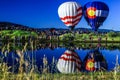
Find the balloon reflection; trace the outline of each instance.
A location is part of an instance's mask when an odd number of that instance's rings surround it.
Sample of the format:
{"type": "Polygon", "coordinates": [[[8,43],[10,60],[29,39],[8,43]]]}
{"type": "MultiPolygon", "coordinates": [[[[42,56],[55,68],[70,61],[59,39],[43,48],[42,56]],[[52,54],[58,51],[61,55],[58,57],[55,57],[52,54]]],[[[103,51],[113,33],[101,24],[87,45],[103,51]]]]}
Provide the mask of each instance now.
{"type": "Polygon", "coordinates": [[[69,50],[71,49],[67,50],[61,55],[61,56],[58,61],[57,66],[58,70],[62,73],[70,73],[79,72],[81,68],[81,60],[77,53],[73,50],[69,50]]]}
{"type": "MultiPolygon", "coordinates": [[[[83,71],[93,71],[104,70],[108,70],[114,67],[109,68],[110,65],[114,66],[113,64],[107,65],[107,63],[101,52],[98,50],[100,50],[105,53],[106,59],[109,59],[108,58],[106,55],[106,51],[114,50],[114,48],[112,47],[118,48],[116,47],[120,45],[118,44],[106,44],[108,45],[101,43],[102,44],[98,43],[93,44],[93,43],[86,44],[80,43],[76,44],[72,43],[67,44],[61,43],[54,43],[50,42],[52,43],[44,43],[38,44],[38,46],[37,50],[32,50],[34,51],[28,50],[27,49],[24,53],[23,51],[24,59],[24,67],[25,65],[27,69],[30,69],[33,64],[31,64],[33,59],[34,61],[35,59],[34,65],[38,67],[40,72],[42,72],[43,69],[41,68],[45,68],[43,66],[43,55],[46,55],[48,61],[49,71],[52,72],[58,72],[58,70],[62,73],[71,73],[83,71]],[[52,57],[54,57],[56,62],[53,65],[52,62],[52,57]],[[68,49],[65,51],[66,47],[68,49]],[[87,52],[87,56],[86,54],[87,52]],[[102,47],[104,48],[101,48],[102,47]],[[109,48],[106,48],[107,47],[109,48]],[[98,49],[95,49],[96,48],[98,49]],[[54,65],[56,66],[53,66],[54,65]],[[29,65],[29,68],[28,67],[29,65]]],[[[18,70],[20,58],[21,54],[17,54],[19,53],[15,51],[10,51],[6,50],[6,48],[7,44],[5,44],[3,49],[1,49],[1,51],[0,56],[3,57],[4,60],[2,61],[8,63],[8,66],[12,66],[13,72],[18,70]]],[[[109,64],[109,61],[107,60],[108,62],[109,64]]],[[[30,70],[25,70],[28,71],[30,70]]],[[[54,59],[53,61],[54,63],[54,59]]],[[[21,50],[20,51],[21,53],[21,50]]]]}
{"type": "Polygon", "coordinates": [[[84,65],[84,69],[87,71],[92,71],[105,70],[107,69],[107,63],[105,59],[101,53],[100,53],[98,49],[94,49],[96,50],[91,50],[86,56],[84,60],[84,64],[82,65],[84,65]]]}

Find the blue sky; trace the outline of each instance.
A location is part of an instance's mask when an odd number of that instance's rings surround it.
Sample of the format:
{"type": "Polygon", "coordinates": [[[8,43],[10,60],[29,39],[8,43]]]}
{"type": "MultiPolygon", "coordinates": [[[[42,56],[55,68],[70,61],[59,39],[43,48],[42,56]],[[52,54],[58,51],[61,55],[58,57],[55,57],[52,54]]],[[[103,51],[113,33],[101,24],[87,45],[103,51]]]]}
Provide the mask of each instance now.
{"type": "MultiPolygon", "coordinates": [[[[51,27],[58,28],[64,28],[68,29],[59,18],[58,13],[58,8],[63,2],[70,1],[70,0],[0,0],[0,21],[4,21],[16,23],[21,24],[32,27],[43,28],[47,28],[51,27]]],[[[110,10],[109,15],[108,17],[100,28],[101,29],[108,29],[119,30],[120,32],[120,0],[97,0],[96,1],[100,1],[105,2],[108,6],[110,10]]],[[[90,28],[90,27],[85,20],[83,16],[81,20],[79,23],[76,27],[77,28],[90,28]]],[[[78,2],[83,6],[88,2],[93,1],[95,1],[95,0],[76,0],[72,0],[78,2]]]]}

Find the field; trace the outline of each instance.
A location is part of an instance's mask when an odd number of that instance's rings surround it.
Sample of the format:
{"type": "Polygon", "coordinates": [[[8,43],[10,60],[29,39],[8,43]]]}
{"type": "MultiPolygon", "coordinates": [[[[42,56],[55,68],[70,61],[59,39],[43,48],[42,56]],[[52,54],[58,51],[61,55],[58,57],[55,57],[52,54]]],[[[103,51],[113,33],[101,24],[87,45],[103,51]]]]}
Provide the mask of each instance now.
{"type": "Polygon", "coordinates": [[[90,42],[89,41],[97,42],[100,41],[98,42],[102,41],[100,42],[104,41],[102,42],[106,41],[104,42],[109,41],[107,42],[112,41],[110,42],[114,41],[112,42],[117,41],[119,42],[120,40],[120,33],[111,32],[104,34],[95,33],[91,32],[92,33],[81,33],[83,34],[73,33],[75,34],[70,33],[64,34],[60,36],[60,40],[66,41],[65,40],[69,41],[71,38],[74,38],[74,41],[84,41],[88,42],[86,41],[90,42]]]}
{"type": "Polygon", "coordinates": [[[7,38],[9,39],[14,39],[15,37],[19,37],[20,38],[24,36],[25,37],[31,36],[35,36],[36,38],[37,34],[38,33],[28,31],[18,30],[4,30],[0,31],[0,33],[1,38],[9,37],[7,38]]]}
{"type": "Polygon", "coordinates": [[[119,80],[120,78],[119,73],[115,74],[114,72],[108,72],[110,73],[106,72],[94,72],[92,73],[84,73],[70,74],[53,74],[49,73],[45,74],[40,74],[32,73],[28,74],[24,73],[20,74],[9,74],[7,73],[3,75],[5,76],[0,75],[1,76],[0,79],[3,80],[119,80]]]}
{"type": "Polygon", "coordinates": [[[120,42],[120,32],[110,32],[102,34],[103,33],[96,33],[92,32],[88,33],[69,33],[71,32],[63,34],[62,34],[58,36],[59,35],[51,35],[51,36],[46,33],[42,32],[39,34],[35,32],[28,31],[18,30],[3,30],[1,31],[0,32],[0,37],[3,39],[7,39],[5,38],[12,40],[16,38],[20,38],[18,39],[22,40],[22,37],[25,37],[25,39],[28,39],[28,37],[33,37],[40,40],[41,41],[49,41],[47,40],[52,41],[59,41],[57,40],[62,41],[77,41],[81,42],[79,41],[83,42],[81,41],[92,42],[120,42]]]}

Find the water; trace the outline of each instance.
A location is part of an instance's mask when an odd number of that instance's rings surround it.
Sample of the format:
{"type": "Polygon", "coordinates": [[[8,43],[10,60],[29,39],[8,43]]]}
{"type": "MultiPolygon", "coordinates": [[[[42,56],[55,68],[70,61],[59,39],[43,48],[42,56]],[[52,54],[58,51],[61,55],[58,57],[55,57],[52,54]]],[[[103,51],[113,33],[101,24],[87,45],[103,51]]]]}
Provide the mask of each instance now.
{"type": "MultiPolygon", "coordinates": [[[[34,47],[37,48],[33,50],[27,49],[21,54],[24,54],[24,60],[27,62],[25,62],[27,65],[27,69],[31,69],[32,65],[34,65],[34,67],[37,67],[38,71],[41,71],[41,67],[42,68],[46,66],[50,66],[49,67],[50,72],[52,69],[50,68],[54,67],[54,69],[57,69],[52,72],[57,72],[68,73],[75,72],[78,66],[80,69],[80,71],[94,71],[107,69],[105,70],[110,71],[114,69],[117,62],[120,64],[120,51],[119,47],[120,45],[118,42],[117,44],[109,43],[99,44],[101,43],[92,44],[94,43],[88,43],[84,44],[84,43],[77,44],[69,43],[71,44],[59,43],[50,43],[44,44],[46,43],[40,43],[38,47],[34,47]],[[92,63],[87,66],[87,61],[94,59],[93,64],[92,63]],[[44,65],[44,57],[47,60],[48,64],[46,65],[44,65]],[[79,65],[76,61],[76,55],[78,59],[79,65]],[[66,54],[68,50],[68,57],[66,57],[65,52],[66,54]],[[59,69],[62,68],[61,67],[65,69],[63,70],[59,69]],[[118,60],[117,60],[116,56],[117,57],[118,55],[118,60]],[[54,63],[54,64],[51,63],[55,62],[54,63]],[[61,57],[62,55],[62,59],[61,57]],[[66,71],[68,72],[65,72],[66,71]]],[[[17,53],[15,49],[11,49],[9,53],[7,49],[5,49],[3,53],[1,48],[0,58],[4,57],[3,60],[4,62],[8,63],[8,66],[12,66],[13,68],[12,67],[11,71],[17,72],[19,64],[20,57],[17,53]]]]}

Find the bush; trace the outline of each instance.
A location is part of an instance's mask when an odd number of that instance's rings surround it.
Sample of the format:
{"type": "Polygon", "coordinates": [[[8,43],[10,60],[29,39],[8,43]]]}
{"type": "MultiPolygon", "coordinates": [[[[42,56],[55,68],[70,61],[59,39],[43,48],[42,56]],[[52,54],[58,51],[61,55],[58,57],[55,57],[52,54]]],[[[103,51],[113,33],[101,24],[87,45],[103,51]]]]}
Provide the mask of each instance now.
{"type": "Polygon", "coordinates": [[[117,37],[118,35],[118,33],[113,32],[109,32],[108,35],[110,37],[117,37]]]}

